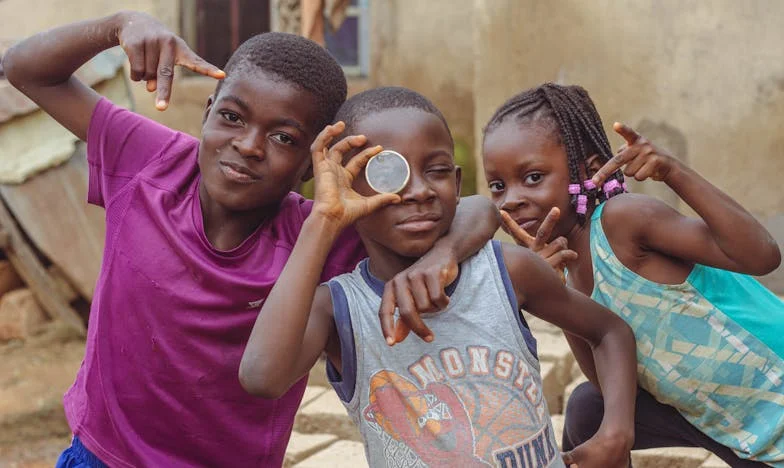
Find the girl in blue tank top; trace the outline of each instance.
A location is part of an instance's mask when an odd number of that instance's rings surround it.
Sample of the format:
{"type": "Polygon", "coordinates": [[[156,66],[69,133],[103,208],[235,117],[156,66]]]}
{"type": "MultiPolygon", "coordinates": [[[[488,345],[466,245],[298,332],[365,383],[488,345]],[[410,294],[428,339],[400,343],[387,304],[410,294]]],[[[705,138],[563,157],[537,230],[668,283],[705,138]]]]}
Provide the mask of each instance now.
{"type": "MultiPolygon", "coordinates": [[[[566,282],[618,314],[634,329],[637,345],[639,395],[636,410],[635,449],[668,446],[703,446],[734,466],[784,466],[784,303],[749,275],[764,275],[777,268],[782,258],[778,247],[769,233],[745,209],[691,169],[626,126],[616,123],[614,128],[627,142],[613,155],[596,108],[585,90],[576,86],[561,86],[549,83],[514,96],[497,110],[485,129],[483,152],[485,172],[492,198],[502,211],[508,233],[546,258],[554,268],[567,271],[566,282]],[[648,178],[668,184],[700,217],[687,218],[655,198],[627,193],[623,175],[642,181],[648,178]]],[[[602,399],[590,382],[576,392],[568,405],[564,449],[595,431],[595,404],[602,399]]],[[[566,336],[585,375],[595,383],[595,366],[585,342],[566,336]]]]}

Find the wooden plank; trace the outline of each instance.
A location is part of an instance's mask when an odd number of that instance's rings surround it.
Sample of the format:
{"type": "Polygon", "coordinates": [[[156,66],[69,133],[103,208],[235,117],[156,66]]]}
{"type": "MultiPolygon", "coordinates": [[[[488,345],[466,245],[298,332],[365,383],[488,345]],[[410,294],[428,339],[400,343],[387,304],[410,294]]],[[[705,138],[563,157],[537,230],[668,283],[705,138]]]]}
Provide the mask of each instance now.
{"type": "Polygon", "coordinates": [[[61,295],[55,283],[37,257],[33,250],[28,244],[23,234],[5,204],[0,199],[0,229],[8,235],[5,249],[6,255],[16,270],[36,296],[41,305],[51,318],[59,318],[79,332],[82,336],[86,336],[86,328],[78,314],[61,295]]]}
{"type": "Polygon", "coordinates": [[[0,193],[21,229],[47,258],[57,265],[67,279],[82,296],[91,301],[101,264],[105,234],[104,213],[102,209],[86,203],[88,169],[83,144],[79,143],[75,154],[68,162],[40,173],[20,185],[0,185],[0,193]]]}

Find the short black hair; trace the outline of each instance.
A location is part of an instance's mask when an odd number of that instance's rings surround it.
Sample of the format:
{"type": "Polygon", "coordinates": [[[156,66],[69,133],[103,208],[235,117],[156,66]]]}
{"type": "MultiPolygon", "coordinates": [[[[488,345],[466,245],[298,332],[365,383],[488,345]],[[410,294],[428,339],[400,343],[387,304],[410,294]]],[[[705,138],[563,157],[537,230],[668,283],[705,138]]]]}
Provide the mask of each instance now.
{"type": "MultiPolygon", "coordinates": [[[[546,83],[518,94],[505,102],[493,115],[483,131],[485,136],[509,118],[520,124],[536,124],[551,128],[556,139],[566,148],[571,184],[579,184],[581,193],[572,195],[572,203],[576,208],[579,195],[586,195],[591,207],[597,200],[602,201],[624,192],[624,178],[621,171],[617,171],[607,179],[618,181],[616,188],[606,194],[601,188],[587,189],[580,178],[579,167],[583,166],[587,174],[586,160],[595,153],[603,163],[609,161],[613,154],[599,114],[587,91],[583,88],[575,85],[565,86],[552,83],[546,83]]],[[[577,213],[581,224],[585,221],[584,215],[577,213]]]]}
{"type": "Polygon", "coordinates": [[[436,116],[442,121],[451,139],[452,135],[446,120],[440,110],[427,98],[421,94],[408,88],[391,86],[393,87],[379,87],[359,93],[348,99],[338,110],[335,120],[344,122],[346,126],[343,135],[349,135],[355,132],[356,123],[369,115],[392,109],[400,109],[409,108],[418,109],[436,116]]]}
{"type": "MultiPolygon", "coordinates": [[[[335,114],[347,97],[347,83],[343,70],[327,50],[310,40],[294,34],[275,32],[269,32],[253,36],[240,45],[229,59],[224,69],[228,79],[245,72],[258,70],[311,93],[318,103],[319,113],[317,124],[318,130],[332,122],[335,114]]],[[[215,95],[216,99],[221,88],[222,81],[216,86],[215,95]]]]}

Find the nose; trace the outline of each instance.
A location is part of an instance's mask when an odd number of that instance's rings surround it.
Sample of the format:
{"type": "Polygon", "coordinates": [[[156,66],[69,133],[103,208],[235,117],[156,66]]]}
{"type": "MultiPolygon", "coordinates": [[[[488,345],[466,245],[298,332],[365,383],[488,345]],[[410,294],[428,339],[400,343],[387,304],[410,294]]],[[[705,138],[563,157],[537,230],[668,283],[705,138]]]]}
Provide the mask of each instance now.
{"type": "Polygon", "coordinates": [[[519,188],[513,187],[508,187],[504,194],[500,207],[503,211],[512,212],[528,204],[528,200],[519,188]]]}
{"type": "Polygon", "coordinates": [[[244,158],[248,158],[258,160],[264,159],[264,152],[263,143],[264,139],[260,137],[260,132],[249,128],[248,130],[239,135],[232,140],[232,148],[244,158]]]}
{"type": "Polygon", "coordinates": [[[425,178],[416,174],[412,170],[410,177],[409,182],[400,194],[401,198],[404,203],[421,203],[429,201],[436,197],[436,193],[425,178]]]}

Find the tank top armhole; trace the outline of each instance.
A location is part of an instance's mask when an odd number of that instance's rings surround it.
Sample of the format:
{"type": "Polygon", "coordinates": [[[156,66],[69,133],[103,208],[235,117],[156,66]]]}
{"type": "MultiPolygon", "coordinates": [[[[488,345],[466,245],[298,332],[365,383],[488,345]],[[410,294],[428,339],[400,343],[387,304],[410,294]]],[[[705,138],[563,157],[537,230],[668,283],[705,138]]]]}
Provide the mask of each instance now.
{"type": "Polygon", "coordinates": [[[529,352],[538,360],[536,340],[533,336],[527,323],[517,302],[516,294],[503,258],[501,242],[497,240],[492,240],[493,253],[494,253],[506,294],[511,307],[514,312],[513,314],[522,334],[529,352]]]}
{"type": "Polygon", "coordinates": [[[355,388],[357,372],[357,357],[352,326],[347,297],[341,284],[337,280],[328,281],[333,306],[333,314],[340,342],[342,369],[338,371],[328,359],[326,363],[326,371],[329,382],[343,402],[347,403],[352,400],[355,388]]]}

